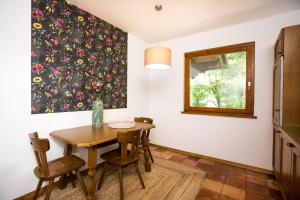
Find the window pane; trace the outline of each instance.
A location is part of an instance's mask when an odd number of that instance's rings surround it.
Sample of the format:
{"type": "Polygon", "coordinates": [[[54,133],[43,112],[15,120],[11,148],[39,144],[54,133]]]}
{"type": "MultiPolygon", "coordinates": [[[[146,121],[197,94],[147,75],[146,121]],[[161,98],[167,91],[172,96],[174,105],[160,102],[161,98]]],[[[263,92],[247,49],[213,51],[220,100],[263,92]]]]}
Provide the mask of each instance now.
{"type": "Polygon", "coordinates": [[[204,56],[192,57],[190,65],[190,106],[194,107],[228,108],[231,109],[245,109],[246,107],[246,51],[241,51],[239,52],[204,56]]]}

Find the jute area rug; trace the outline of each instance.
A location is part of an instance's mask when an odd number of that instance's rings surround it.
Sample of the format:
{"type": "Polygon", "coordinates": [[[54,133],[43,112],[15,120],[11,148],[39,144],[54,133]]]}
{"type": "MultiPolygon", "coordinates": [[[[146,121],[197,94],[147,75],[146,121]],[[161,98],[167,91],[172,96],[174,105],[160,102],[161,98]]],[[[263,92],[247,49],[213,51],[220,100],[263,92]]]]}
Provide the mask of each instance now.
{"type": "MultiPolygon", "coordinates": [[[[149,173],[144,171],[144,165],[143,160],[140,160],[140,168],[146,188],[147,189],[143,189],[133,166],[128,166],[124,171],[123,183],[124,187],[124,198],[128,200],[194,200],[199,191],[205,176],[206,172],[186,166],[182,164],[158,158],[155,158],[154,162],[151,166],[153,170],[149,173]]],[[[119,186],[118,173],[117,169],[109,165],[107,166],[112,168],[107,171],[106,175],[105,175],[101,189],[96,191],[97,199],[102,200],[120,200],[119,191],[119,186]]],[[[50,200],[84,200],[85,198],[78,182],[76,182],[76,188],[73,188],[70,183],[65,190],[53,189],[50,200]]],[[[98,184],[101,172],[98,170],[96,176],[96,183],[98,184]]],[[[44,195],[38,199],[43,199],[44,195]]],[[[86,184],[86,177],[85,182],[86,184]]]]}

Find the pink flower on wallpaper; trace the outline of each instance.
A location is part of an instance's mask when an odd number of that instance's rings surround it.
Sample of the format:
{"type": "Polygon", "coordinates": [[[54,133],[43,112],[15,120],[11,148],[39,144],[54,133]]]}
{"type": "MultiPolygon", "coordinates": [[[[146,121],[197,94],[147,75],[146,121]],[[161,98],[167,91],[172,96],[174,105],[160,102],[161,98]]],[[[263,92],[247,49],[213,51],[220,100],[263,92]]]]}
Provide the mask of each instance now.
{"type": "Polygon", "coordinates": [[[32,14],[32,18],[35,19],[40,19],[44,18],[44,14],[41,10],[37,9],[33,11],[32,14]]]}
{"type": "Polygon", "coordinates": [[[50,91],[55,95],[59,94],[58,93],[58,89],[56,88],[52,88],[50,91]]]}
{"type": "Polygon", "coordinates": [[[87,30],[89,31],[89,33],[93,35],[94,33],[95,35],[95,31],[96,30],[92,29],[87,30]]]}
{"type": "Polygon", "coordinates": [[[68,11],[64,11],[64,15],[67,17],[68,17],[72,14],[68,11]]]}
{"type": "Polygon", "coordinates": [[[58,51],[55,49],[51,49],[51,56],[53,57],[58,51]]]}
{"type": "Polygon", "coordinates": [[[71,59],[68,57],[66,57],[62,60],[66,63],[69,63],[71,59]]]}
{"type": "Polygon", "coordinates": [[[112,42],[113,43],[111,39],[107,39],[106,42],[106,43],[108,46],[112,46],[112,42]]]}
{"type": "Polygon", "coordinates": [[[79,100],[83,100],[85,96],[86,95],[82,92],[77,92],[76,95],[76,99],[79,100]]]}
{"type": "Polygon", "coordinates": [[[35,64],[32,69],[32,72],[35,73],[43,73],[44,71],[44,66],[40,64],[35,64]]]}
{"type": "Polygon", "coordinates": [[[75,39],[74,37],[74,42],[76,43],[80,43],[80,39],[76,37],[75,39]]]}
{"type": "Polygon", "coordinates": [[[102,49],[103,45],[99,44],[97,44],[96,47],[97,51],[98,50],[102,49]]]}
{"type": "Polygon", "coordinates": [[[63,105],[63,109],[65,110],[69,110],[70,106],[71,105],[67,103],[63,105]]]}
{"type": "Polygon", "coordinates": [[[51,2],[51,6],[52,4],[53,6],[57,4],[58,2],[56,0],[52,0],[51,2]]]}
{"type": "Polygon", "coordinates": [[[76,52],[77,55],[80,56],[84,56],[85,53],[83,49],[78,49],[76,52]]]}
{"type": "Polygon", "coordinates": [[[57,19],[55,19],[54,22],[53,22],[55,27],[61,27],[63,22],[63,20],[59,18],[57,19]]]}
{"type": "Polygon", "coordinates": [[[52,105],[51,107],[54,107],[54,104],[59,100],[55,99],[51,99],[50,102],[52,105]]]}
{"type": "Polygon", "coordinates": [[[95,70],[91,69],[86,72],[85,73],[87,77],[93,76],[95,72],[93,71],[95,70]]]}
{"type": "Polygon", "coordinates": [[[98,92],[100,91],[100,84],[95,82],[92,82],[92,86],[95,91],[98,92]]]}
{"type": "Polygon", "coordinates": [[[32,105],[31,109],[34,113],[35,111],[36,113],[37,109],[36,105],[32,105]]]}
{"type": "Polygon", "coordinates": [[[90,54],[89,58],[92,59],[96,59],[97,54],[95,53],[91,53],[93,54],[90,54]]]}
{"type": "Polygon", "coordinates": [[[107,75],[106,77],[106,81],[112,81],[112,76],[111,75],[107,75]]]}
{"type": "Polygon", "coordinates": [[[38,55],[36,51],[32,51],[31,54],[32,57],[36,57],[38,55]]]}
{"type": "Polygon", "coordinates": [[[55,39],[51,39],[51,41],[54,45],[58,45],[59,43],[59,42],[57,38],[53,38],[55,39]]]}
{"type": "Polygon", "coordinates": [[[85,11],[79,8],[77,8],[78,14],[79,12],[82,16],[85,12],[85,11]]]}
{"type": "Polygon", "coordinates": [[[53,74],[56,75],[60,75],[61,73],[59,70],[55,69],[54,71],[53,69],[53,74]]]}

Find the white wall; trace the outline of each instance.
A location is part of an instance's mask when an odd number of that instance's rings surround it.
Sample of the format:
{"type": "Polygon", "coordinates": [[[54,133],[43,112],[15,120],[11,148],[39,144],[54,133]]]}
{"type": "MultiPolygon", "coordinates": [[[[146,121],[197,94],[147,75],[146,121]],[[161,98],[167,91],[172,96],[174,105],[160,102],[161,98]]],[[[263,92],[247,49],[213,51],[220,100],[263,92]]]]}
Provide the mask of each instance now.
{"type": "Polygon", "coordinates": [[[150,116],[154,118],[154,122],[157,127],[151,134],[151,139],[153,143],[191,152],[263,168],[267,169],[271,169],[272,157],[272,79],[273,51],[274,43],[281,28],[286,26],[300,23],[300,10],[297,11],[236,25],[213,30],[160,43],[162,47],[163,45],[172,49],[172,69],[165,71],[152,71],[150,80],[150,116]],[[259,119],[249,119],[200,115],[180,114],[183,110],[184,76],[184,52],[192,51],[246,42],[256,41],[255,55],[255,114],[259,119]]]}
{"type": "MultiPolygon", "coordinates": [[[[38,131],[41,137],[49,137],[51,148],[48,154],[48,159],[53,159],[62,155],[63,151],[63,144],[50,138],[49,133],[54,130],[91,124],[91,111],[79,112],[44,114],[31,115],[31,18],[31,0],[14,0],[4,1],[0,0],[0,89],[0,104],[1,108],[0,127],[0,199],[3,200],[15,198],[19,196],[34,190],[38,181],[33,174],[33,170],[36,165],[33,152],[28,137],[28,133],[38,131]]],[[[143,51],[146,44],[129,33],[128,42],[128,109],[105,110],[104,115],[104,121],[122,116],[143,116],[148,114],[148,100],[147,96],[149,92],[148,84],[149,72],[143,68],[143,51]]],[[[78,153],[85,157],[87,151],[81,149],[78,153]]]]}

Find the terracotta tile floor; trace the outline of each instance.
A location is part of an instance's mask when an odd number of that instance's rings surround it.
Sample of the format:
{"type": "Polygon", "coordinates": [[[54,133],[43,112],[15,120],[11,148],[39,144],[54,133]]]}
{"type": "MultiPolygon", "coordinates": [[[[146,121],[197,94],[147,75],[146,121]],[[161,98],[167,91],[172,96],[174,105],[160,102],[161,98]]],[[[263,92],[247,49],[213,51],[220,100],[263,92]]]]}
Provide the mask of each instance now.
{"type": "Polygon", "coordinates": [[[269,175],[253,171],[216,162],[205,159],[186,155],[166,150],[152,146],[150,146],[151,151],[154,156],[159,158],[166,159],[200,169],[207,172],[206,178],[203,183],[203,186],[199,192],[195,200],[234,200],[257,200],[264,199],[281,200],[282,198],[276,181],[274,176],[269,175]]]}

